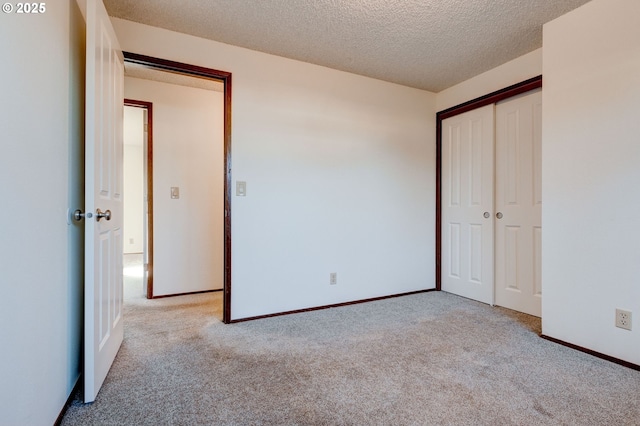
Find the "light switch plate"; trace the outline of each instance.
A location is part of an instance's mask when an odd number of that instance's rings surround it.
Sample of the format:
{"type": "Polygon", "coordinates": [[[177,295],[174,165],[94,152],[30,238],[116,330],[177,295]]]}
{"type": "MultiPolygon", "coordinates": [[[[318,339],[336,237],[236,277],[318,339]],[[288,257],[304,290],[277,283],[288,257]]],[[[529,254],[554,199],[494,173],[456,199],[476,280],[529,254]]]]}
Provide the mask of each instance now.
{"type": "Polygon", "coordinates": [[[236,196],[246,196],[246,182],[244,181],[236,181],[236,196]]]}
{"type": "Polygon", "coordinates": [[[178,199],[180,198],[179,191],[179,187],[171,187],[171,198],[174,199],[178,199]]]}

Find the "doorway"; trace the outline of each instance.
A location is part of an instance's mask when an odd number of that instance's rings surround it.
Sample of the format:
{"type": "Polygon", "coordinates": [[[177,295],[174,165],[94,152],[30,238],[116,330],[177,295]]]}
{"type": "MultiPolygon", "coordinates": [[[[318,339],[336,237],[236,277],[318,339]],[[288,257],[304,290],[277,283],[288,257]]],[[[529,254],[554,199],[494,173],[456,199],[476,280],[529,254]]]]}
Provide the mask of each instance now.
{"type": "Polygon", "coordinates": [[[537,316],[541,316],[540,255],[540,220],[541,200],[539,151],[541,103],[540,97],[541,76],[438,113],[437,118],[437,187],[436,288],[486,303],[495,304],[537,316]]]}
{"type": "MultiPolygon", "coordinates": [[[[214,82],[221,86],[220,92],[222,101],[220,125],[223,134],[220,160],[221,193],[223,198],[220,202],[220,227],[222,241],[221,256],[221,285],[223,305],[223,322],[227,323],[231,322],[231,260],[230,185],[231,157],[230,153],[231,105],[231,73],[135,54],[124,52],[125,68],[133,66],[142,70],[158,72],[169,76],[185,78],[203,83],[214,82]]],[[[164,196],[176,205],[183,201],[187,208],[199,198],[196,193],[189,193],[190,189],[179,184],[165,184],[160,187],[156,182],[156,204],[160,196],[164,196]],[[167,194],[157,192],[166,189],[167,194]]],[[[196,207],[189,210],[189,216],[177,222],[170,232],[177,236],[181,235],[181,226],[201,227],[204,233],[208,232],[203,228],[211,225],[208,217],[201,216],[203,210],[196,207]]],[[[171,266],[172,258],[160,262],[158,249],[152,251],[152,257],[148,270],[153,297],[163,296],[162,288],[156,293],[159,282],[159,265],[171,266]]],[[[202,262],[211,260],[196,247],[185,247],[189,252],[187,257],[202,262]]],[[[179,145],[188,140],[181,134],[174,136],[175,144],[181,148],[169,154],[178,157],[188,151],[188,147],[179,145]]],[[[156,232],[149,232],[149,245],[153,246],[152,241],[157,243],[159,226],[158,218],[151,215],[150,223],[155,226],[156,232]]],[[[207,281],[199,278],[180,277],[185,282],[207,281]]],[[[213,116],[199,117],[199,122],[213,121],[213,116]]],[[[157,116],[159,106],[154,103],[154,116],[157,116]]],[[[183,293],[193,293],[193,289],[189,288],[183,293]]],[[[172,98],[181,102],[182,96],[172,98]]],[[[148,191],[151,196],[154,191],[148,191]]],[[[189,268],[182,269],[191,272],[189,268]]],[[[189,173],[188,167],[185,173],[189,173]]]]}
{"type": "Polygon", "coordinates": [[[153,153],[153,103],[144,101],[125,99],[124,104],[123,166],[124,202],[124,245],[123,252],[124,296],[125,300],[143,296],[149,299],[153,298],[153,183],[152,175],[153,153]]]}

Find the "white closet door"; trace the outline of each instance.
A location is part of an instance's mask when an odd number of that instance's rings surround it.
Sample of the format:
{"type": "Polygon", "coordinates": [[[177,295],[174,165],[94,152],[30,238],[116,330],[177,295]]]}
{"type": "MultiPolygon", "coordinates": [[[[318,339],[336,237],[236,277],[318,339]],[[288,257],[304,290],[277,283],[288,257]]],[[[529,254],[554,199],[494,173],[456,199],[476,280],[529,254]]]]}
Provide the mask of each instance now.
{"type": "Polygon", "coordinates": [[[495,209],[496,213],[495,228],[495,303],[500,306],[541,317],[541,110],[541,91],[512,99],[496,105],[496,190],[495,209]]]}
{"type": "Polygon", "coordinates": [[[441,280],[442,290],[486,303],[493,304],[493,243],[494,233],[493,222],[494,162],[494,105],[489,105],[478,109],[443,120],[442,125],[442,251],[441,280]]]}

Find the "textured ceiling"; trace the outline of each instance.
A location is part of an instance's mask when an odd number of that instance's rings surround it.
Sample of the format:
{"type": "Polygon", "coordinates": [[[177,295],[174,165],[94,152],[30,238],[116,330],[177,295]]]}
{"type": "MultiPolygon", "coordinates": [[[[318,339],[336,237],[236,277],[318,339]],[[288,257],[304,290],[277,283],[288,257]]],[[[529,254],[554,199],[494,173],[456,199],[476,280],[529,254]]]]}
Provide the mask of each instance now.
{"type": "Polygon", "coordinates": [[[431,91],[437,92],[541,47],[543,24],[583,4],[589,0],[179,0],[103,0],[108,12],[112,16],[247,48],[431,91]]]}

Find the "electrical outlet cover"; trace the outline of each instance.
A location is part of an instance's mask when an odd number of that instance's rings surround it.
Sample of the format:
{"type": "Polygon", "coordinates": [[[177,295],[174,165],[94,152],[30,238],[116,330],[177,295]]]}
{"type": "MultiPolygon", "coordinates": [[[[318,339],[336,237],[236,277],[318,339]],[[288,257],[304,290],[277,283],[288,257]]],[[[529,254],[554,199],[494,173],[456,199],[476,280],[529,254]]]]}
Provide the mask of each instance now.
{"type": "Polygon", "coordinates": [[[333,272],[335,273],[330,273],[330,285],[336,285],[337,283],[337,273],[333,272]]]}
{"type": "Polygon", "coordinates": [[[628,330],[631,330],[632,322],[632,315],[631,311],[620,309],[616,309],[616,318],[615,323],[616,327],[628,330]]]}

